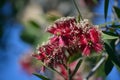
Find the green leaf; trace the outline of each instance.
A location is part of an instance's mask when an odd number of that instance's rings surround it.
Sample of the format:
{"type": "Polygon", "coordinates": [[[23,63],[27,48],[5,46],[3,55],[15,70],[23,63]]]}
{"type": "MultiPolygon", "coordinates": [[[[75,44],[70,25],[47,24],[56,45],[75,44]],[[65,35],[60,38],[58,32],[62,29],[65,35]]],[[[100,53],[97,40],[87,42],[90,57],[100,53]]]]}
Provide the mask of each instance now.
{"type": "Polygon", "coordinates": [[[114,65],[109,57],[108,58],[105,64],[105,67],[104,67],[106,75],[108,75],[111,71],[113,67],[113,65],[114,65]]]}
{"type": "Polygon", "coordinates": [[[69,64],[73,62],[82,56],[81,55],[81,54],[78,53],[74,55],[69,57],[68,64],[69,62],[69,64]]]}
{"type": "Polygon", "coordinates": [[[116,64],[113,62],[113,63],[120,72],[120,67],[116,64]]]}
{"type": "Polygon", "coordinates": [[[104,17],[106,21],[108,11],[109,1],[110,0],[105,0],[104,7],[104,17]]]}
{"type": "Polygon", "coordinates": [[[120,25],[113,25],[110,27],[116,28],[120,28],[120,25]]]}
{"type": "MultiPolygon", "coordinates": [[[[104,40],[105,49],[109,49],[108,48],[112,49],[112,47],[110,44],[111,40],[104,40]]],[[[112,50],[112,51],[113,51],[114,50],[112,50]]]]}
{"type": "Polygon", "coordinates": [[[115,11],[118,18],[120,18],[120,8],[113,6],[115,7],[113,7],[115,11]]]}
{"type": "Polygon", "coordinates": [[[36,22],[32,20],[28,22],[33,26],[31,27],[34,27],[39,29],[40,27],[40,25],[36,22]]]}
{"type": "Polygon", "coordinates": [[[77,64],[73,72],[70,76],[71,76],[71,78],[75,75],[79,68],[82,62],[82,60],[80,59],[77,64]]]}
{"type": "Polygon", "coordinates": [[[108,54],[110,59],[119,67],[120,67],[120,61],[116,58],[117,56],[115,54],[115,43],[116,39],[109,41],[109,46],[106,42],[105,44],[104,42],[106,51],[108,54]]]}
{"type": "Polygon", "coordinates": [[[32,74],[43,80],[51,80],[46,77],[42,75],[35,73],[32,74]]]}
{"type": "Polygon", "coordinates": [[[120,38],[118,36],[106,34],[107,33],[102,33],[103,40],[108,39],[115,39],[120,38]]]}
{"type": "Polygon", "coordinates": [[[41,28],[39,24],[33,20],[28,21],[30,22],[24,24],[25,26],[25,28],[21,35],[22,40],[24,40],[26,42],[31,44],[35,46],[36,45],[40,42],[37,41],[40,41],[41,39],[41,41],[45,38],[42,38],[44,37],[48,38],[46,36],[46,34],[44,34],[42,29],[41,28]],[[45,35],[43,36],[43,35],[43,34],[45,35]]]}

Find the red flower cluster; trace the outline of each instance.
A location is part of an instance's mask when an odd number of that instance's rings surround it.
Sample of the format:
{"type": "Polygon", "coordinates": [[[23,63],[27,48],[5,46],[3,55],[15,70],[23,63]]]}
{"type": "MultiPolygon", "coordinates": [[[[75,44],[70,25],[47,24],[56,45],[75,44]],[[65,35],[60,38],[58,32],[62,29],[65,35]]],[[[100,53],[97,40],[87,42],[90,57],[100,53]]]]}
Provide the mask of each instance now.
{"type": "Polygon", "coordinates": [[[32,55],[35,57],[39,60],[43,61],[45,64],[46,65],[50,66],[48,67],[54,67],[52,66],[56,67],[54,66],[61,64],[65,64],[66,59],[63,49],[62,49],[55,43],[51,43],[53,44],[47,43],[49,44],[42,45],[42,46],[38,48],[38,54],[32,55]]]}
{"type": "Polygon", "coordinates": [[[77,22],[74,17],[64,17],[62,18],[57,20],[54,24],[50,26],[47,30],[50,33],[54,35],[49,39],[49,40],[47,44],[43,45],[37,49],[39,53],[34,55],[36,58],[42,61],[47,65],[51,67],[55,67],[56,65],[65,64],[65,66],[68,59],[68,57],[75,54],[75,52],[79,51],[83,55],[88,56],[90,55],[92,51],[99,52],[102,50],[103,44],[102,46],[101,33],[97,26],[92,25],[87,19],[86,21],[86,19],[77,23],[77,22]]]}

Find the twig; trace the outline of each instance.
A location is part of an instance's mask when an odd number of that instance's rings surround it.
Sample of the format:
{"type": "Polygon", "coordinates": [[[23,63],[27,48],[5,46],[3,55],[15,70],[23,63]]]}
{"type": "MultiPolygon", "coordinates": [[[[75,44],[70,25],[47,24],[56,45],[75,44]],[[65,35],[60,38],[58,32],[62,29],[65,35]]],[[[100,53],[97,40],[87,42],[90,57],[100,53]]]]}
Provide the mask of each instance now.
{"type": "Polygon", "coordinates": [[[73,2],[79,14],[78,19],[79,22],[81,18],[82,21],[83,19],[81,13],[75,0],[73,0],[73,2]]]}
{"type": "Polygon", "coordinates": [[[75,75],[79,68],[82,61],[82,59],[79,59],[78,63],[77,63],[75,68],[73,72],[70,76],[71,78],[75,75]]]}
{"type": "Polygon", "coordinates": [[[71,71],[69,67],[68,70],[68,80],[72,80],[71,76],[70,75],[71,71]]]}
{"type": "Polygon", "coordinates": [[[114,20],[116,21],[107,22],[103,24],[98,25],[101,27],[104,27],[109,24],[119,23],[118,22],[120,23],[120,20],[114,20]]]}
{"type": "Polygon", "coordinates": [[[107,54],[103,54],[102,58],[100,60],[96,65],[88,74],[89,75],[85,76],[87,77],[82,80],[88,80],[95,72],[101,65],[106,59],[107,58],[107,54]]]}
{"type": "Polygon", "coordinates": [[[66,80],[66,78],[59,72],[55,69],[51,68],[47,66],[42,62],[40,63],[47,68],[49,70],[58,74],[62,77],[65,79],[63,80],[66,80]]]}

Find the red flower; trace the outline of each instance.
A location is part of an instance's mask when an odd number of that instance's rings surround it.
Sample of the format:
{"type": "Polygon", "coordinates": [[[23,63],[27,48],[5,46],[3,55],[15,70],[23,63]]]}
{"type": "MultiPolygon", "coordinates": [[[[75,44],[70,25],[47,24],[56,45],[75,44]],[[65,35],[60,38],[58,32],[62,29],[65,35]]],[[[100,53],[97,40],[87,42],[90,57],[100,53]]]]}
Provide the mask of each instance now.
{"type": "Polygon", "coordinates": [[[57,46],[56,43],[51,44],[47,43],[49,44],[44,45],[40,47],[39,47],[38,51],[39,53],[32,56],[36,57],[39,61],[40,60],[44,63],[46,64],[44,65],[48,65],[50,67],[55,67],[60,64],[65,64],[66,58],[66,57],[62,48],[59,48],[58,44],[57,46]]]}
{"type": "Polygon", "coordinates": [[[102,51],[103,47],[102,49],[103,45],[101,41],[101,35],[99,31],[97,31],[97,29],[93,27],[89,29],[88,32],[87,32],[80,36],[81,49],[82,49],[84,55],[88,55],[86,56],[90,55],[91,51],[95,51],[98,52],[102,51]]]}
{"type": "MultiPolygon", "coordinates": [[[[73,55],[79,52],[81,52],[83,55],[88,56],[90,55],[92,51],[99,52],[103,49],[103,43],[102,45],[101,35],[100,31],[96,28],[95,29],[94,25],[90,24],[88,20],[84,20],[77,23],[76,22],[75,18],[67,17],[68,18],[63,18],[59,19],[52,25],[46,30],[50,33],[54,35],[50,38],[49,39],[48,43],[39,47],[38,52],[38,54],[35,54],[34,57],[35,57],[39,60],[40,60],[48,66],[51,67],[55,67],[61,65],[66,65],[67,63],[68,58],[73,55]]],[[[65,73],[63,70],[62,73],[65,73]]]]}
{"type": "Polygon", "coordinates": [[[59,46],[64,47],[68,47],[69,46],[69,42],[72,37],[72,36],[74,32],[73,33],[74,29],[76,29],[77,28],[75,24],[76,24],[76,22],[75,18],[71,17],[66,17],[68,18],[62,18],[56,21],[55,24],[51,25],[53,26],[49,26],[51,27],[47,29],[47,31],[53,34],[54,34],[52,38],[50,38],[50,43],[53,43],[57,41],[59,46]]]}

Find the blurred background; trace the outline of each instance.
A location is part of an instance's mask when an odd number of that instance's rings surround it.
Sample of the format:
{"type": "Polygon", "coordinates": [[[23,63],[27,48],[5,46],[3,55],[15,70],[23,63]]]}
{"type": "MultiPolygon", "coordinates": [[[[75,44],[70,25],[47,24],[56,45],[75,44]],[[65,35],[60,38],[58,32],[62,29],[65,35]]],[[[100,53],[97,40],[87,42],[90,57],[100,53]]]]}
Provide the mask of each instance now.
{"type": "MultiPolygon", "coordinates": [[[[40,80],[35,76],[31,74],[36,72],[41,74],[46,75],[52,79],[54,75],[55,77],[57,76],[52,74],[49,70],[44,73],[40,72],[40,68],[41,66],[39,62],[30,56],[34,53],[37,46],[39,43],[39,45],[46,41],[50,35],[51,34],[46,33],[45,30],[47,26],[51,24],[57,19],[64,16],[78,16],[78,14],[72,0],[0,0],[0,80],[40,80]]],[[[84,18],[90,19],[93,24],[102,24],[105,22],[104,17],[104,0],[76,0],[83,17],[84,18]]],[[[120,0],[110,0],[110,4],[108,10],[108,16],[107,21],[111,21],[115,19],[114,15],[112,12],[112,6],[120,6],[120,0]]],[[[91,60],[93,61],[91,63],[89,59],[85,61],[87,62],[83,63],[83,66],[87,66],[85,69],[81,68],[80,70],[81,74],[84,74],[88,71],[84,72],[83,71],[87,68],[87,70],[92,68],[95,65],[96,61],[97,63],[96,58],[91,60]]],[[[105,74],[101,71],[105,68],[101,67],[93,77],[91,80],[104,80],[105,78],[105,74]]],[[[117,78],[113,80],[119,80],[120,78],[120,74],[115,68],[113,73],[111,71],[110,77],[108,74],[108,80],[110,80],[111,79],[113,74],[116,74],[117,78]]],[[[56,79],[54,80],[58,80],[60,79],[56,79]]],[[[119,47],[118,50],[119,52],[119,47]]]]}

